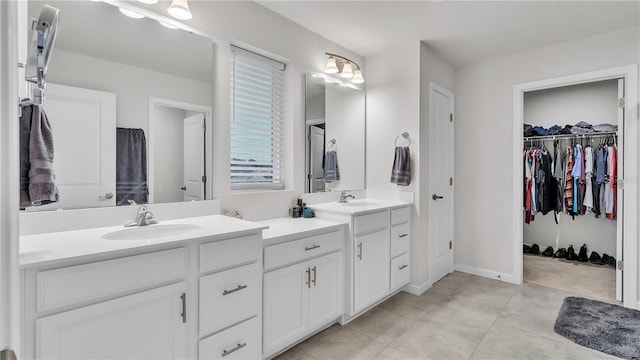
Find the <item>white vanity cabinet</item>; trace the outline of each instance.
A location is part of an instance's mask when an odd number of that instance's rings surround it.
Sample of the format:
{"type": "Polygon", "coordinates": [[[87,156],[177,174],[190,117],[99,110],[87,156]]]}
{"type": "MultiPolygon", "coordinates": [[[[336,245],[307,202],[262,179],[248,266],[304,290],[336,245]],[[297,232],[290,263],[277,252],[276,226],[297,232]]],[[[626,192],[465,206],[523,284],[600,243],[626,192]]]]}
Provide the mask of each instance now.
{"type": "Polygon", "coordinates": [[[334,225],[325,232],[310,236],[296,235],[289,236],[285,242],[278,242],[264,247],[264,271],[263,322],[264,358],[270,358],[290,346],[335,322],[343,315],[344,293],[344,257],[345,227],[341,225],[334,225]]]}
{"type": "MultiPolygon", "coordinates": [[[[374,227],[382,227],[366,234],[367,229],[361,229],[360,233],[355,235],[353,239],[353,243],[355,254],[353,259],[354,267],[354,286],[353,290],[354,302],[354,312],[358,312],[364,309],[389,293],[389,232],[388,221],[380,223],[371,223],[374,227]]],[[[388,215],[387,211],[369,215],[363,215],[354,219],[356,223],[360,220],[367,219],[381,215],[388,215]]]]}

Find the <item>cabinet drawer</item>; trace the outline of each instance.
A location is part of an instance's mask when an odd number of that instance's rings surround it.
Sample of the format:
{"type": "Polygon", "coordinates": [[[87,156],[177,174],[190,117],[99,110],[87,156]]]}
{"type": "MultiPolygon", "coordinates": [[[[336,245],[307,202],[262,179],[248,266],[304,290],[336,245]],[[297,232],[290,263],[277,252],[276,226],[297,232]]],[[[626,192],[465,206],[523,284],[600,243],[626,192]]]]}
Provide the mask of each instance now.
{"type": "Polygon", "coordinates": [[[410,279],[410,263],[409,254],[405,252],[405,254],[397,257],[391,260],[391,290],[394,290],[409,283],[410,279]]]}
{"type": "Polygon", "coordinates": [[[261,247],[259,240],[261,236],[255,235],[208,243],[200,245],[199,267],[201,272],[207,272],[225,268],[239,264],[255,261],[259,259],[261,247]]]}
{"type": "Polygon", "coordinates": [[[393,209],[391,212],[391,224],[393,225],[402,223],[410,221],[411,215],[410,207],[401,207],[403,208],[393,209]]]}
{"type": "Polygon", "coordinates": [[[182,248],[157,252],[86,264],[39,272],[36,276],[37,286],[37,312],[45,311],[86,301],[119,294],[133,290],[183,278],[186,270],[186,250],[182,248]]]}
{"type": "Polygon", "coordinates": [[[261,271],[256,263],[206,276],[200,279],[200,297],[199,301],[200,315],[200,335],[204,336],[258,314],[259,310],[262,290],[260,285],[261,271]]]}
{"type": "Polygon", "coordinates": [[[378,212],[369,214],[356,216],[353,221],[354,221],[354,234],[359,234],[367,232],[386,227],[388,227],[389,223],[389,211],[378,212]]]}
{"type": "Polygon", "coordinates": [[[199,354],[198,358],[201,360],[210,359],[261,359],[260,347],[259,324],[257,317],[251,319],[203,340],[199,341],[199,354]]]}
{"type": "Polygon", "coordinates": [[[405,224],[395,225],[391,227],[391,256],[392,258],[405,253],[409,252],[410,246],[410,223],[403,223],[405,224]]]}
{"type": "Polygon", "coordinates": [[[265,270],[281,266],[298,262],[305,259],[341,249],[342,249],[345,240],[343,231],[336,231],[328,233],[309,237],[271,246],[265,247],[264,252],[264,264],[265,270]]]}

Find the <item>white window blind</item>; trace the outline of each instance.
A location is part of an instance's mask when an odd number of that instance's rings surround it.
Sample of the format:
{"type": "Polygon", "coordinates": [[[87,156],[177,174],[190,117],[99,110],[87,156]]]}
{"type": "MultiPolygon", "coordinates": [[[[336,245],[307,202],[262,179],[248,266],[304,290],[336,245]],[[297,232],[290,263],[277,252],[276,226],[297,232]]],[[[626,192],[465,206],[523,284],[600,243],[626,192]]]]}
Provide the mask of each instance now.
{"type": "Polygon", "coordinates": [[[240,48],[231,46],[231,106],[230,145],[231,189],[280,189],[284,188],[281,176],[281,141],[283,113],[283,89],[285,64],[240,48]]]}

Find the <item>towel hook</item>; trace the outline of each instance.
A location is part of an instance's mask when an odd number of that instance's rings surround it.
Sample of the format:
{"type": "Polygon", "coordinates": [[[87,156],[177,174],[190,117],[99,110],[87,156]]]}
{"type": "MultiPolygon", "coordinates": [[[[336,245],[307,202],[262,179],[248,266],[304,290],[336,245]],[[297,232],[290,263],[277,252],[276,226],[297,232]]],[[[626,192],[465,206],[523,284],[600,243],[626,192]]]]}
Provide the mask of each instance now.
{"type": "Polygon", "coordinates": [[[328,141],[327,150],[328,150],[333,146],[334,149],[337,149],[337,142],[335,138],[332,138],[332,139],[328,141]]]}
{"type": "Polygon", "coordinates": [[[400,138],[401,137],[406,140],[407,140],[407,144],[406,146],[410,145],[409,133],[407,132],[403,132],[402,134],[397,136],[395,139],[395,146],[398,146],[398,141],[400,138]]]}

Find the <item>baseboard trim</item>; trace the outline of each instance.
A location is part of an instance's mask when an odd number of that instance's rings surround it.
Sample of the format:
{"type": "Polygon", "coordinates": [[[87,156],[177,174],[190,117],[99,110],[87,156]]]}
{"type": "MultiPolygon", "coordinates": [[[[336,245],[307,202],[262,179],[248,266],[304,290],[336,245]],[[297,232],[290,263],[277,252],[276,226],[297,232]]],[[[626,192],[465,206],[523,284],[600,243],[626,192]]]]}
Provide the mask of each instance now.
{"type": "Polygon", "coordinates": [[[407,285],[402,288],[402,291],[414,295],[419,296],[421,295],[429,289],[432,285],[429,281],[427,281],[421,284],[413,284],[411,283],[407,285]]]}
{"type": "Polygon", "coordinates": [[[512,274],[501,273],[495,271],[482,268],[478,268],[461,264],[455,264],[455,270],[458,271],[470,274],[498,280],[514,284],[519,285],[519,283],[512,274]]]}

